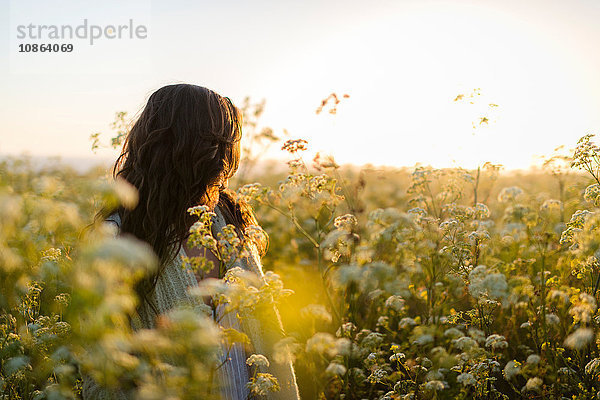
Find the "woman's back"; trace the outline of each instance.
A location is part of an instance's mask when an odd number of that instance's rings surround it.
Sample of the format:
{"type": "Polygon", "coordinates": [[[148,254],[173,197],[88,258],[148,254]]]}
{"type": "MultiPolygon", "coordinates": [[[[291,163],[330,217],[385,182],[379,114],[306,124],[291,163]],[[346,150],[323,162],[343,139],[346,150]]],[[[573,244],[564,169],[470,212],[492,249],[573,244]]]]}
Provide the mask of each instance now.
{"type": "MultiPolygon", "coordinates": [[[[183,259],[186,254],[183,245],[190,234],[190,228],[200,216],[187,212],[199,205],[215,211],[214,226],[218,232],[228,223],[232,225],[238,237],[244,239],[247,228],[257,224],[251,209],[236,199],[234,192],[226,189],[228,179],[234,175],[240,165],[242,129],[242,111],[235,106],[230,99],[202,86],[186,84],[166,85],[152,93],[140,115],[127,133],[121,153],[113,168],[113,177],[134,187],[139,201],[100,211],[97,218],[111,220],[123,231],[148,244],[159,259],[158,269],[138,282],[135,288],[139,298],[144,300],[133,322],[135,328],[154,328],[156,318],[180,304],[191,306],[195,312],[202,313],[207,308],[202,299],[191,295],[187,289],[198,285],[199,279],[183,259]]],[[[268,370],[264,367],[258,368],[259,372],[269,372],[278,378],[281,391],[269,396],[274,398],[293,399],[298,397],[293,368],[289,361],[278,363],[273,356],[275,342],[283,337],[283,329],[276,309],[269,303],[266,307],[266,319],[247,314],[241,319],[234,315],[216,315],[232,328],[239,327],[249,337],[254,352],[266,356],[272,362],[268,370]]],[[[250,255],[237,260],[233,266],[252,272],[262,279],[263,275],[258,248],[259,243],[248,240],[250,255]]],[[[239,383],[247,378],[241,365],[246,358],[242,351],[234,351],[231,363],[226,362],[223,374],[239,383]]],[[[242,390],[236,390],[232,396],[243,396],[242,390]]]]}
{"type": "MultiPolygon", "coordinates": [[[[206,313],[206,306],[198,297],[190,294],[189,289],[198,285],[199,280],[193,270],[182,261],[186,254],[183,245],[174,260],[166,266],[158,277],[154,292],[147,298],[150,303],[145,303],[131,323],[134,329],[151,329],[156,327],[156,318],[179,305],[190,306],[199,314],[206,313]]],[[[225,307],[222,303],[214,309],[213,317],[224,328],[232,328],[244,333],[250,338],[254,353],[263,354],[271,361],[271,368],[267,371],[278,379],[280,390],[269,394],[269,399],[299,399],[294,370],[290,361],[278,363],[273,355],[276,338],[282,338],[283,329],[276,309],[272,309],[271,321],[252,320],[242,324],[232,312],[224,313],[225,307]]],[[[246,384],[250,379],[246,363],[247,355],[242,345],[238,343],[230,347],[222,345],[220,356],[221,367],[216,371],[221,388],[220,398],[228,400],[248,399],[249,392],[246,384]]],[[[232,267],[238,267],[261,276],[263,275],[259,254],[255,247],[251,247],[252,251],[250,257],[238,260],[232,267]]],[[[215,217],[213,221],[213,233],[219,232],[226,224],[225,218],[219,207],[215,207],[215,217]]],[[[101,390],[88,378],[84,383],[84,398],[104,398],[94,396],[93,392],[101,390]]],[[[120,229],[121,223],[119,214],[115,213],[105,219],[120,229]]]]}

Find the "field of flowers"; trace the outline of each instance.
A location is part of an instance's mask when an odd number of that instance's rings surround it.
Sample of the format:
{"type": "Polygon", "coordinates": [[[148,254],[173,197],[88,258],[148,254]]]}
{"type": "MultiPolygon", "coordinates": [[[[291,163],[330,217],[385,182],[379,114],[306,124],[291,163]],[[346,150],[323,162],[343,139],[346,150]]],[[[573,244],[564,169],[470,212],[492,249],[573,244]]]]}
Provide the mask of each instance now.
{"type": "MultiPolygon", "coordinates": [[[[543,169],[522,173],[503,173],[499,166],[487,163],[476,170],[417,168],[413,169],[340,168],[332,159],[320,157],[308,162],[301,158],[306,142],[292,139],[283,146],[291,156],[287,175],[244,175],[244,181],[232,182],[240,198],[250,203],[269,238],[269,249],[263,260],[266,276],[262,283],[233,268],[226,275],[227,284],[208,282],[194,290],[198,296],[212,295],[216,302],[225,303],[241,317],[258,314],[263,303],[277,303],[287,334],[272,357],[293,357],[301,394],[304,399],[427,399],[600,398],[600,340],[599,334],[600,240],[600,150],[589,135],[582,138],[570,156],[548,157],[543,169]]],[[[35,170],[25,159],[0,162],[0,394],[5,399],[49,399],[78,398],[85,374],[109,388],[124,390],[141,399],[209,398],[206,389],[214,367],[214,352],[222,339],[228,343],[248,340],[241,332],[220,330],[210,318],[179,307],[163,317],[154,330],[131,330],[130,320],[137,306],[134,284],[157,264],[148,246],[129,237],[114,238],[107,226],[92,223],[95,212],[106,203],[135,207],[136,191],[123,182],[112,183],[101,168],[82,175],[63,166],[35,170]]],[[[206,236],[210,213],[198,207],[193,243],[218,250],[224,264],[243,255],[244,250],[231,229],[213,240],[206,236]]],[[[255,372],[248,385],[257,397],[278,389],[268,370],[269,359],[257,353],[247,360],[255,372]]],[[[190,260],[197,268],[208,268],[201,260],[190,260]]],[[[263,235],[256,226],[249,234],[263,235]]]]}

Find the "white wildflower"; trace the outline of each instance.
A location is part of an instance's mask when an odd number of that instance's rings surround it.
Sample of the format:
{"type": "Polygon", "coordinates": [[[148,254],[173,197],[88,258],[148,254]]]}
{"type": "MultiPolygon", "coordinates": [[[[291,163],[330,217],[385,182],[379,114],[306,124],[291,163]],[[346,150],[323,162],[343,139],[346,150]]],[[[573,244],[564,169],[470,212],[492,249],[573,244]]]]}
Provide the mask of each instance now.
{"type": "Polygon", "coordinates": [[[469,292],[474,298],[479,299],[485,296],[494,299],[499,299],[505,297],[507,293],[508,285],[506,281],[506,277],[500,273],[490,273],[490,271],[485,265],[479,265],[469,273],[469,279],[470,283],[468,287],[469,292]]]}
{"type": "Polygon", "coordinates": [[[527,391],[534,392],[540,392],[542,388],[543,382],[539,377],[533,377],[528,380],[525,386],[525,390],[527,391]]]}
{"type": "Polygon", "coordinates": [[[570,349],[579,350],[587,346],[594,338],[594,333],[593,329],[589,328],[579,328],[573,333],[568,336],[564,341],[564,345],[570,349]]]}
{"type": "Polygon", "coordinates": [[[404,328],[411,327],[417,325],[416,321],[414,319],[407,317],[406,318],[402,318],[399,323],[399,328],[404,328]]]}
{"type": "Polygon", "coordinates": [[[423,334],[421,335],[420,335],[411,342],[414,344],[415,344],[423,346],[434,342],[434,338],[432,335],[428,334],[423,334]]]}
{"type": "Polygon", "coordinates": [[[137,206],[139,200],[139,196],[137,188],[124,179],[119,177],[115,180],[115,184],[114,189],[117,197],[125,209],[131,210],[137,206]]]}
{"type": "Polygon", "coordinates": [[[385,307],[389,308],[399,313],[403,310],[405,303],[404,299],[400,296],[396,295],[391,295],[393,296],[388,297],[385,303],[385,307]]]}
{"type": "Polygon", "coordinates": [[[469,336],[475,340],[479,343],[484,343],[486,339],[485,333],[482,331],[478,329],[474,328],[470,328],[468,331],[469,336]]]}
{"type": "Polygon", "coordinates": [[[273,375],[266,373],[257,373],[256,377],[252,377],[250,381],[247,385],[253,395],[261,396],[265,396],[270,392],[275,392],[280,390],[279,384],[277,380],[273,375]]]}
{"type": "Polygon", "coordinates": [[[416,362],[417,360],[417,363],[426,368],[431,368],[433,365],[432,361],[427,357],[417,357],[416,362]]]}
{"type": "Polygon", "coordinates": [[[496,334],[491,334],[493,335],[488,336],[485,343],[485,347],[491,348],[494,351],[500,350],[504,349],[508,347],[508,343],[506,341],[504,336],[496,334]]]}
{"type": "Polygon", "coordinates": [[[336,340],[332,349],[329,353],[331,356],[340,355],[345,356],[349,356],[352,352],[357,353],[359,348],[351,341],[347,338],[341,338],[336,340]]]}
{"type": "Polygon", "coordinates": [[[377,357],[377,354],[373,352],[372,352],[367,356],[367,360],[371,362],[372,362],[376,361],[377,357]]]}
{"type": "Polygon", "coordinates": [[[472,386],[476,385],[477,382],[475,378],[472,374],[468,373],[462,373],[456,377],[457,381],[457,382],[462,384],[464,386],[472,386]]]}
{"type": "Polygon", "coordinates": [[[454,328],[449,328],[444,332],[444,336],[453,339],[454,339],[465,336],[464,335],[464,333],[458,329],[454,328]]]}
{"type": "Polygon", "coordinates": [[[593,314],[594,314],[597,308],[596,301],[594,297],[590,295],[585,293],[581,293],[568,312],[573,316],[575,323],[580,322],[589,323],[593,314]]]}
{"type": "Polygon", "coordinates": [[[389,317],[387,316],[380,316],[377,321],[377,326],[386,327],[390,326],[389,325],[389,317]]]}
{"type": "Polygon", "coordinates": [[[388,375],[386,371],[382,369],[376,369],[371,373],[367,379],[370,383],[379,383],[383,381],[387,375],[388,375]]]}
{"type": "Polygon", "coordinates": [[[270,364],[268,360],[264,355],[258,354],[252,354],[251,356],[247,358],[246,363],[246,364],[250,366],[255,365],[258,367],[262,367],[264,368],[269,367],[270,364]]]}
{"type": "Polygon", "coordinates": [[[510,380],[516,376],[521,373],[520,363],[514,360],[510,360],[506,365],[504,369],[504,374],[507,380],[510,380]]]}
{"type": "Polygon", "coordinates": [[[552,313],[548,313],[547,315],[546,313],[546,323],[549,325],[557,325],[560,323],[560,319],[556,314],[552,313]]]}
{"type": "Polygon", "coordinates": [[[507,187],[502,189],[498,196],[498,201],[502,203],[505,203],[509,202],[514,201],[520,196],[523,194],[523,190],[519,187],[515,186],[511,187],[507,187]]]}
{"type": "Polygon", "coordinates": [[[357,329],[356,325],[351,322],[348,322],[341,325],[336,332],[336,336],[339,337],[344,337],[351,336],[353,332],[357,329]]]}
{"type": "Polygon", "coordinates": [[[554,199],[549,199],[544,201],[540,208],[543,211],[551,212],[554,211],[559,211],[562,209],[563,205],[561,201],[554,199]]]}
{"type": "Polygon", "coordinates": [[[426,378],[429,381],[440,380],[440,381],[444,379],[444,375],[438,370],[432,370],[427,373],[426,378]]]}
{"type": "Polygon", "coordinates": [[[599,358],[595,358],[593,359],[585,365],[585,372],[586,374],[595,376],[599,374],[600,372],[600,360],[599,358]]]}
{"type": "Polygon", "coordinates": [[[310,304],[300,310],[300,314],[302,318],[310,318],[320,320],[326,322],[332,322],[332,316],[323,305],[317,304],[310,304]]]}
{"type": "Polygon", "coordinates": [[[548,295],[549,299],[554,300],[552,301],[557,301],[564,305],[568,304],[570,301],[569,295],[565,292],[560,290],[554,289],[550,291],[548,295]]]}
{"type": "Polygon", "coordinates": [[[472,348],[477,347],[478,347],[478,343],[473,338],[469,337],[463,336],[452,341],[453,345],[458,349],[462,351],[467,351],[472,348]]]}
{"type": "Polygon", "coordinates": [[[384,337],[381,333],[373,332],[372,332],[362,339],[361,343],[361,347],[373,350],[379,347],[383,341],[384,337]]]}
{"type": "Polygon", "coordinates": [[[334,346],[335,340],[331,334],[322,332],[318,332],[306,342],[306,353],[314,352],[322,354],[328,352],[334,346]]]}
{"type": "Polygon", "coordinates": [[[541,361],[541,357],[539,355],[535,354],[530,354],[532,355],[529,355],[526,361],[527,364],[536,365],[541,361]]]}
{"type": "Polygon", "coordinates": [[[334,376],[341,376],[345,374],[347,370],[345,366],[341,364],[333,362],[328,365],[328,366],[325,371],[326,374],[334,376]]]}
{"type": "Polygon", "coordinates": [[[337,229],[341,230],[350,231],[354,228],[353,227],[357,225],[357,219],[354,215],[350,214],[344,214],[346,215],[336,217],[334,221],[334,225],[337,229]]]}
{"type": "Polygon", "coordinates": [[[427,391],[440,391],[444,389],[445,387],[444,383],[438,380],[434,380],[426,383],[425,382],[424,389],[427,391]]]}

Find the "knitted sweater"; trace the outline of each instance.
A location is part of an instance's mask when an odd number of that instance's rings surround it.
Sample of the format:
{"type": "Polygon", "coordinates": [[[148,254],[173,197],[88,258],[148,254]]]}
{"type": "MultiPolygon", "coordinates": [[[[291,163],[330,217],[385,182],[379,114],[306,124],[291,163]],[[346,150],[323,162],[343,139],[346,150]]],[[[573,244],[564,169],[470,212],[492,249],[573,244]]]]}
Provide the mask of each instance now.
{"type": "MultiPolygon", "coordinates": [[[[270,360],[270,365],[264,372],[268,372],[277,377],[281,390],[269,393],[266,398],[270,400],[295,400],[300,398],[293,368],[291,361],[278,363],[273,356],[275,343],[284,336],[283,329],[277,309],[273,308],[272,318],[266,322],[248,318],[242,321],[242,330],[250,339],[255,353],[264,355],[270,360]]],[[[195,275],[189,266],[184,266],[181,258],[185,253],[183,246],[174,261],[168,264],[158,278],[156,286],[149,299],[157,306],[159,314],[163,314],[175,306],[183,303],[189,305],[200,314],[204,313],[201,301],[188,293],[188,288],[199,285],[195,275]]],[[[109,390],[96,383],[88,376],[84,376],[82,395],[84,400],[129,399],[133,397],[121,391],[109,390]]],[[[259,253],[256,247],[251,245],[251,256],[247,258],[236,261],[233,267],[239,267],[264,277],[259,253]]],[[[148,328],[154,328],[157,315],[146,302],[133,322],[133,329],[148,328]]],[[[218,232],[227,224],[219,208],[215,207],[216,218],[213,218],[213,230],[218,232]]],[[[112,221],[120,228],[120,216],[115,213],[106,219],[112,221]]]]}

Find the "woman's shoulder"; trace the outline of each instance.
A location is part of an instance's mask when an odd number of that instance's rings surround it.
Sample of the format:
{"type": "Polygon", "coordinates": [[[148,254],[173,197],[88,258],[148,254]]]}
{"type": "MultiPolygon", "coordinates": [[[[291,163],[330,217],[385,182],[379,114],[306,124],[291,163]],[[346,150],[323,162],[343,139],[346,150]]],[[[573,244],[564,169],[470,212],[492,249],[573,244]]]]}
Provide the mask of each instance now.
{"type": "Polygon", "coordinates": [[[212,219],[213,226],[214,226],[220,230],[221,229],[226,225],[226,222],[224,214],[219,205],[216,205],[213,210],[214,215],[212,219]]]}
{"type": "Polygon", "coordinates": [[[105,221],[115,223],[120,226],[121,222],[121,219],[119,213],[115,211],[115,212],[111,214],[107,217],[106,216],[105,221]]]}
{"type": "Polygon", "coordinates": [[[120,232],[121,226],[121,220],[120,216],[118,212],[114,212],[104,219],[103,224],[108,224],[111,228],[115,229],[115,236],[120,232]]]}

